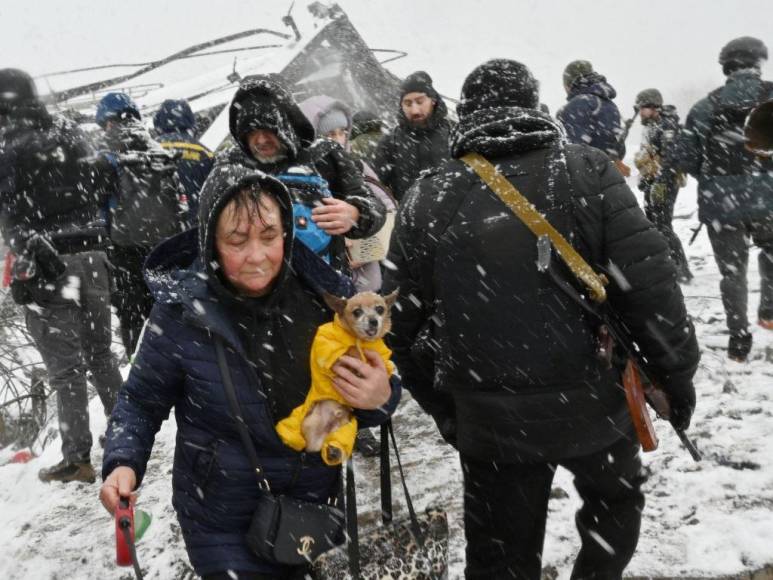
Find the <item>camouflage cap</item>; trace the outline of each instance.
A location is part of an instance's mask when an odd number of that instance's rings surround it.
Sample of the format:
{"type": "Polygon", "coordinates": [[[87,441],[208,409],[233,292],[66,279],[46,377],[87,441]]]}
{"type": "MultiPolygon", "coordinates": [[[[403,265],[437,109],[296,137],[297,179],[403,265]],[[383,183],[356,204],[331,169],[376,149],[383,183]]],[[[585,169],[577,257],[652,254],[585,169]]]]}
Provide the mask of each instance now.
{"type": "Polygon", "coordinates": [[[581,77],[594,72],[592,65],[588,60],[576,60],[569,63],[564,70],[563,75],[563,79],[564,85],[567,89],[571,87],[576,80],[581,77]]]}
{"type": "Polygon", "coordinates": [[[650,107],[659,108],[663,106],[663,97],[659,90],[654,88],[650,88],[640,91],[637,95],[635,101],[635,108],[638,109],[645,107],[650,107]]]}

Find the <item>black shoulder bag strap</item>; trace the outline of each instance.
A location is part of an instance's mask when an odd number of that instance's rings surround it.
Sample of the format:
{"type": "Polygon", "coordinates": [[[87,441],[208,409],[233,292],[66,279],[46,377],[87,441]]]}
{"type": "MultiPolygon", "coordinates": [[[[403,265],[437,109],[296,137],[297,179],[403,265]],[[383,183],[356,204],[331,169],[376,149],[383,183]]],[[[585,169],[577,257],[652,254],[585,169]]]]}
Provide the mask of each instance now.
{"type": "Polygon", "coordinates": [[[223,381],[225,391],[231,411],[236,420],[236,425],[248,456],[253,466],[258,482],[259,488],[264,491],[270,493],[270,486],[258,457],[257,452],[247,429],[236,394],[227,362],[222,338],[215,334],[214,339],[218,364],[223,381]]]}

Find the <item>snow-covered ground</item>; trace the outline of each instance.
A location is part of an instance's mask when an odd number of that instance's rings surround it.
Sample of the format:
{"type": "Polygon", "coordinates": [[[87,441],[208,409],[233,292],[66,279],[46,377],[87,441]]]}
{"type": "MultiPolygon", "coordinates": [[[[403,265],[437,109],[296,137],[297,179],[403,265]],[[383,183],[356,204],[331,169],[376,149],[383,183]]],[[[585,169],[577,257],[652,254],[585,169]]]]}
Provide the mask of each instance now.
{"type": "MultiPolygon", "coordinates": [[[[664,422],[655,423],[661,439],[660,449],[643,457],[650,472],[639,548],[626,574],[639,577],[716,577],[754,570],[773,563],[773,333],[754,327],[754,347],[749,361],[741,364],[728,361],[725,354],[727,338],[718,290],[719,277],[705,230],[687,250],[696,280],[684,289],[689,310],[695,321],[704,355],[696,378],[698,405],[690,433],[705,457],[700,464],[694,463],[664,422]]],[[[113,523],[97,500],[99,484],[44,484],[38,481],[36,471],[59,460],[58,440],[53,442],[35,459],[26,464],[0,466],[0,578],[26,580],[114,578],[132,579],[132,570],[115,568],[113,523]]],[[[419,411],[413,400],[404,402],[395,421],[408,473],[408,481],[418,507],[439,503],[448,510],[451,528],[451,580],[463,577],[464,546],[461,516],[462,495],[459,462],[450,448],[442,444],[433,426],[419,411]]],[[[175,428],[173,419],[165,423],[158,436],[138,505],[153,514],[153,523],[137,548],[147,578],[193,578],[171,505],[171,473],[175,428]]],[[[579,545],[573,517],[579,502],[567,472],[558,470],[549,519],[543,560],[551,578],[567,579],[579,545]]],[[[373,522],[378,508],[377,460],[357,459],[360,505],[373,522]]],[[[696,222],[694,181],[680,195],[674,227],[686,242],[696,222]]],[[[759,295],[756,249],[750,262],[750,314],[753,321],[759,295]]],[[[91,404],[92,429],[95,434],[104,430],[105,421],[97,398],[91,404]]],[[[92,454],[95,465],[101,462],[101,451],[96,444],[92,454]]],[[[401,503],[401,494],[395,488],[394,497],[401,503]]]]}

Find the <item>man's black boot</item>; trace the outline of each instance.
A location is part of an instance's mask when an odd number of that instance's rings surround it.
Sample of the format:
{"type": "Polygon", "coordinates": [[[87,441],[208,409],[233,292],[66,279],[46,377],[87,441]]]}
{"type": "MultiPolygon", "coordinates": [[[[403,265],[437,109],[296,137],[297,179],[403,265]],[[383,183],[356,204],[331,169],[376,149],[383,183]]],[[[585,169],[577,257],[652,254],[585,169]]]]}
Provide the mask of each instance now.
{"type": "Polygon", "coordinates": [[[752,346],[752,335],[747,331],[730,335],[728,346],[728,356],[729,358],[738,362],[745,362],[752,346]]]}

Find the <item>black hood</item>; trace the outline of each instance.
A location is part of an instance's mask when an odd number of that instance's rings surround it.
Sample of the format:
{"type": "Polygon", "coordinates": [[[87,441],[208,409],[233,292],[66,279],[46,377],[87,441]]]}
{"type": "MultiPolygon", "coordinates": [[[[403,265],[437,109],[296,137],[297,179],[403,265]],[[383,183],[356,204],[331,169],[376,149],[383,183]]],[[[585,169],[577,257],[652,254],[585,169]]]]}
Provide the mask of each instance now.
{"type": "Polygon", "coordinates": [[[584,94],[594,95],[604,99],[610,100],[614,99],[617,95],[616,91],[603,75],[593,72],[575,79],[567,96],[567,100],[570,100],[576,96],[584,94]]]}
{"type": "Polygon", "coordinates": [[[210,286],[216,293],[233,298],[237,297],[219,273],[219,265],[215,251],[214,239],[217,221],[224,208],[236,193],[247,187],[257,185],[273,194],[280,207],[284,236],[284,262],[278,278],[269,296],[274,295],[284,283],[288,274],[288,264],[292,256],[293,248],[293,223],[291,199],[286,187],[278,180],[262,172],[240,165],[221,165],[213,169],[203,186],[200,195],[198,244],[204,270],[208,277],[210,286]]]}
{"type": "Polygon", "coordinates": [[[229,127],[231,135],[245,153],[252,158],[251,152],[242,138],[246,128],[265,128],[275,130],[293,159],[300,149],[307,147],[315,140],[314,128],[301,110],[284,84],[284,80],[279,74],[250,75],[243,79],[231,102],[229,112],[229,127]]]}

